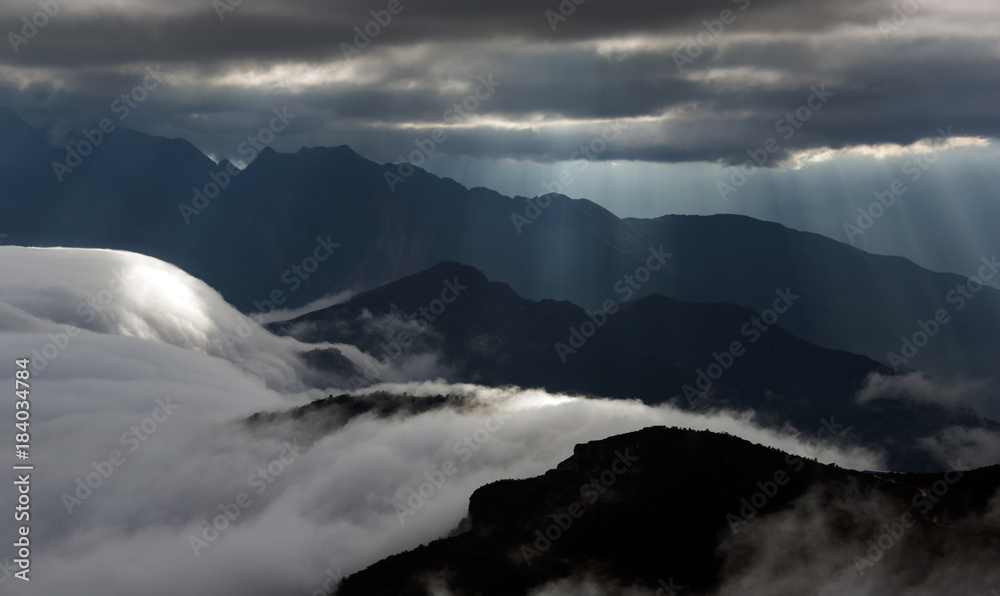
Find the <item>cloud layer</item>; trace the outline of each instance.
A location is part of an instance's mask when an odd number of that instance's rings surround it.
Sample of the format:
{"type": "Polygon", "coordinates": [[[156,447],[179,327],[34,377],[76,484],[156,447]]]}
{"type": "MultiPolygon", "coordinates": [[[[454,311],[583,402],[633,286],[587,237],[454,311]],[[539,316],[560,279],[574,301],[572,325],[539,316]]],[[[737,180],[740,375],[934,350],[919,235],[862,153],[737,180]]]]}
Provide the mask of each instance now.
{"type": "MultiPolygon", "coordinates": [[[[14,284],[0,294],[0,352],[13,360],[60,343],[69,323],[81,328],[32,378],[33,487],[32,492],[33,577],[22,593],[132,594],[312,592],[332,574],[354,572],[385,556],[444,535],[463,519],[472,490],[492,480],[538,475],[569,456],[575,444],[658,424],[724,431],[788,451],[855,468],[879,466],[880,456],[861,449],[821,445],[810,439],[759,428],[749,416],[722,412],[706,416],[636,403],[544,394],[538,391],[419,381],[368,388],[413,396],[453,395],[467,404],[387,417],[360,416],[327,433],[315,433],[319,421],[309,417],[251,426],[244,421],[255,411],[282,411],[330,391],[295,381],[301,370],[295,351],[311,348],[258,330],[231,349],[219,338],[236,312],[225,305],[214,291],[171,266],[142,256],[112,251],[2,247],[0,273],[14,284]],[[80,320],[78,304],[107,287],[115,299],[92,321],[80,320]],[[128,283],[121,286],[108,282],[121,268],[128,283]],[[423,486],[453,468],[440,486],[423,486]],[[423,502],[412,500],[411,490],[424,492],[423,502]]],[[[11,520],[0,525],[0,540],[14,540],[11,520]]],[[[4,487],[4,502],[14,499],[9,487],[4,487]]],[[[4,436],[4,449],[12,449],[12,437],[4,436]]]]}

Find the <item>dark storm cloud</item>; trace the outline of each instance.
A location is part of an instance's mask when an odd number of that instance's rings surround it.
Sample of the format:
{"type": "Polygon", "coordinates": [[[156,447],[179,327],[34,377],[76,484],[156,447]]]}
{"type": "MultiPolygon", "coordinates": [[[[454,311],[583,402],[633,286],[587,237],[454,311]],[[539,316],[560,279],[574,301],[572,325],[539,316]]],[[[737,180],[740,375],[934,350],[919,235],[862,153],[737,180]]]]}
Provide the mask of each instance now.
{"type": "MultiPolygon", "coordinates": [[[[99,1],[90,6],[75,6],[71,1],[53,20],[52,29],[59,29],[42,46],[16,58],[33,64],[68,65],[84,60],[89,64],[118,64],[122,59],[195,61],[243,58],[274,59],[278,58],[325,59],[332,54],[341,55],[340,42],[354,37],[353,27],[373,19],[369,12],[385,10],[388,0],[332,2],[321,0],[246,2],[223,14],[223,28],[210,0],[171,3],[167,8],[136,0],[114,9],[99,1]]],[[[400,0],[404,16],[392,23],[382,43],[406,45],[434,40],[444,42],[478,41],[497,36],[557,42],[571,42],[622,35],[683,33],[727,9],[737,10],[744,5],[758,13],[749,29],[765,32],[790,28],[800,31],[821,31],[846,22],[869,24],[885,10],[884,2],[856,1],[849,8],[825,3],[801,11],[800,3],[789,0],[628,1],[587,0],[553,30],[545,11],[560,12],[560,0],[531,0],[472,2],[465,0],[400,0]]],[[[21,0],[0,8],[0,31],[19,31],[21,17],[39,11],[37,3],[21,0]]]]}
{"type": "MultiPolygon", "coordinates": [[[[148,2],[68,4],[27,44],[0,52],[0,99],[37,125],[74,129],[106,115],[110,102],[141,80],[143,68],[159,64],[169,81],[123,125],[155,134],[186,137],[207,152],[227,157],[273,106],[286,106],[300,118],[274,147],[290,151],[302,146],[348,144],[375,160],[395,160],[445,122],[445,111],[474,92],[478,77],[493,74],[503,85],[458,126],[450,126],[440,153],[548,161],[564,159],[613,120],[640,123],[600,155],[604,160],[743,162],[747,151],[774,137],[781,147],[771,164],[795,151],[883,143],[907,144],[935,135],[938,127],[952,126],[956,135],[996,138],[1000,127],[997,99],[1000,95],[998,16],[988,2],[912,1],[914,10],[892,31],[877,24],[890,19],[895,5],[885,0],[827,3],[751,0],[698,2],[518,1],[401,0],[401,10],[358,54],[346,59],[342,50],[387,2],[246,2],[219,18],[211,2],[190,0],[163,7],[148,2]],[[803,105],[816,85],[835,94],[786,138],[776,123],[803,105]],[[717,20],[728,9],[733,17],[717,37],[707,34],[705,22],[717,20]]],[[[0,32],[17,32],[38,4],[18,1],[0,8],[0,32]]]]}

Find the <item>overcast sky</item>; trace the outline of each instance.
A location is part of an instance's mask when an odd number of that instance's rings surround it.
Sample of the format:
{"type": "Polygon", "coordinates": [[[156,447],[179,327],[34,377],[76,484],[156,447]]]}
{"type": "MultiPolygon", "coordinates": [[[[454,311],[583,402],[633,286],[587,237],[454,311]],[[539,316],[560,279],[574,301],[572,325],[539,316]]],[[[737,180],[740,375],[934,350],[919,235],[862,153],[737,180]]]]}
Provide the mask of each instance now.
{"type": "Polygon", "coordinates": [[[164,80],[131,107],[122,125],[151,134],[188,139],[209,156],[245,164],[239,145],[269,123],[276,107],[295,117],[270,145],[285,153],[307,146],[346,144],[380,163],[405,161],[439,129],[426,169],[469,186],[487,186],[509,195],[538,196],[569,167],[574,180],[560,190],[571,197],[592,199],[620,216],[653,217],[669,213],[740,213],[823,234],[873,252],[903,255],[928,268],[971,274],[981,257],[1000,250],[992,224],[1000,215],[1000,108],[1000,11],[995,0],[838,0],[834,3],[775,0],[644,1],[558,0],[364,0],[244,0],[237,6],[213,0],[53,0],[60,8],[53,17],[39,16],[38,0],[9,0],[0,5],[0,31],[7,37],[0,53],[0,101],[62,143],[66,135],[120,114],[120,97],[147,79],[148,69],[159,69],[164,80]],[[907,182],[908,195],[869,234],[849,237],[843,227],[896,179],[907,182]],[[767,166],[730,194],[721,188],[752,155],[767,166]],[[950,154],[911,183],[912,160],[933,150],[950,154]],[[45,25],[33,31],[23,18],[45,25]]]}
{"type": "MultiPolygon", "coordinates": [[[[374,16],[390,7],[388,1],[248,0],[235,7],[208,0],[173,1],[99,0],[67,3],[30,40],[10,37],[0,57],[0,100],[39,124],[66,119],[83,126],[109,113],[112,100],[141,81],[147,67],[160,67],[167,82],[136,109],[126,125],[158,134],[188,138],[208,153],[234,156],[237,143],[265,123],[272,107],[285,106],[299,117],[275,147],[349,144],[361,153],[386,162],[411,149],[413,140],[444,126],[449,138],[438,150],[447,155],[564,161],[574,142],[587,142],[612,120],[636,125],[600,155],[601,159],[740,161],[771,136],[780,142],[781,153],[888,143],[908,144],[932,136],[945,121],[965,137],[996,138],[1000,125],[997,109],[1000,14],[992,0],[911,1],[892,26],[893,4],[885,0],[802,2],[771,0],[585,2],[524,0],[473,3],[466,0],[402,0],[385,25],[367,25],[375,34],[366,47],[344,53],[374,16]],[[776,121],[806,102],[814,86],[830,94],[788,140],[774,128],[776,121]],[[480,75],[501,83],[467,118],[446,125],[444,112],[476,90],[480,75]]],[[[35,0],[15,0],[0,7],[0,31],[23,35],[23,18],[40,10],[35,0]]]]}
{"type": "MultiPolygon", "coordinates": [[[[974,273],[983,256],[999,252],[1000,188],[1000,11],[995,0],[906,0],[864,0],[634,0],[399,0],[243,0],[235,7],[218,0],[6,0],[0,6],[0,101],[60,143],[67,135],[116,116],[131,101],[123,126],[151,134],[187,139],[213,158],[241,161],[238,146],[283,110],[292,122],[271,144],[277,151],[346,144],[376,161],[401,161],[440,129],[427,169],[471,186],[486,185],[508,194],[537,195],[566,168],[574,167],[565,195],[592,198],[621,216],[740,212],[847,240],[842,227],[895,179],[905,180],[910,191],[870,232],[852,240],[861,248],[907,256],[932,269],[974,273]],[[725,199],[718,190],[752,154],[769,167],[725,199]],[[934,154],[936,160],[914,181],[906,169],[915,157],[934,154]],[[581,144],[591,148],[586,171],[570,164],[581,144]]],[[[176,585],[275,593],[274,585],[305,593],[320,583],[330,565],[354,571],[385,555],[439,536],[460,520],[472,489],[496,478],[541,473],[567,456],[574,443],[659,422],[725,430],[794,451],[804,445],[796,438],[766,432],[730,413],[703,419],[640,404],[517,394],[497,401],[525,411],[413,525],[420,531],[401,536],[391,503],[438,461],[453,428],[476,428],[479,414],[444,411],[410,419],[370,422],[312,448],[211,553],[210,564],[188,552],[187,537],[206,513],[241,490],[251,469],[276,457],[274,448],[223,422],[307,399],[290,343],[261,331],[235,353],[216,353],[222,337],[218,322],[236,314],[209,289],[164,264],[118,252],[102,255],[6,248],[0,266],[20,283],[0,290],[0,347],[43,346],[121,266],[145,272],[114,304],[128,328],[100,319],[55,360],[40,387],[39,434],[53,440],[40,475],[38,510],[51,530],[39,545],[48,584],[35,586],[39,595],[79,590],[80,581],[111,578],[128,593],[177,593],[176,585]],[[119,443],[121,432],[151,412],[156,396],[175,394],[182,407],[155,437],[161,446],[143,450],[74,518],[64,515],[60,495],[119,443]],[[178,287],[196,298],[183,305],[151,299],[178,287]],[[275,575],[270,565],[278,553],[301,562],[275,575]],[[154,361],[170,364],[150,371],[142,364],[154,361]],[[18,268],[50,273],[34,278],[18,268]]],[[[835,453],[824,459],[865,468],[881,465],[875,454],[835,453]]],[[[956,436],[950,445],[995,456],[972,437],[956,436]]],[[[12,540],[11,520],[0,526],[0,539],[12,540]]]]}

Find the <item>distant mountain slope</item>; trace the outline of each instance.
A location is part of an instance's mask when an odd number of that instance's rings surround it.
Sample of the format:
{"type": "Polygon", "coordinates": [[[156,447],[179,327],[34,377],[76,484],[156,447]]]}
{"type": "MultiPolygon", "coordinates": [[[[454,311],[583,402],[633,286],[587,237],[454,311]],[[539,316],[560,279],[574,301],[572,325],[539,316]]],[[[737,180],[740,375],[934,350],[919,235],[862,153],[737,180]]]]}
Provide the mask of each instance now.
{"type": "MultiPolygon", "coordinates": [[[[507,384],[616,398],[638,398],[653,404],[673,399],[680,407],[698,409],[723,407],[753,410],[760,421],[778,428],[790,424],[807,433],[817,432],[827,421],[852,427],[842,438],[888,451],[893,466],[910,469],[938,469],[928,453],[920,449],[917,438],[934,434],[951,425],[1000,430],[1000,426],[971,411],[899,400],[882,400],[862,406],[853,399],[871,373],[891,375],[892,371],[863,356],[816,346],[774,325],[763,325],[757,312],[726,303],[695,304],[655,295],[624,303],[611,314],[594,315],[570,303],[545,300],[538,302],[521,298],[506,284],[491,281],[473,267],[447,262],[360,295],[351,300],[271,327],[305,341],[354,344],[383,362],[423,352],[437,353],[454,374],[452,381],[498,386],[507,384]],[[417,331],[413,322],[422,322],[428,331],[417,331]]],[[[365,385],[378,381],[378,365],[371,365],[369,374],[354,377],[365,385]]]]}
{"type": "Polygon", "coordinates": [[[719,301],[763,311],[778,288],[791,288],[802,299],[778,324],[819,345],[859,353],[886,363],[890,352],[902,354],[904,336],[922,342],[920,326],[943,308],[950,320],[904,366],[946,377],[994,378],[1000,351],[1000,291],[987,287],[962,299],[956,287],[967,282],[960,276],[929,272],[902,258],[874,256],[827,238],[740,216],[666,216],[651,220],[621,219],[591,202],[554,194],[534,199],[510,198],[483,188],[469,189],[419,170],[391,189],[384,176],[397,168],[367,160],[345,147],[304,149],[289,155],[266,149],[243,172],[232,176],[183,140],[167,140],[118,129],[61,184],[56,182],[51,162],[64,159],[65,149],[49,149],[42,136],[6,110],[0,118],[0,168],[13,182],[0,196],[11,243],[44,245],[67,244],[136,250],[174,263],[211,284],[244,312],[268,308],[271,295],[279,296],[283,307],[299,306],[328,293],[348,288],[371,288],[451,259],[470,264],[529,298],[568,300],[593,310],[607,301],[659,293],[694,302],[719,301]],[[640,282],[632,279],[654,248],[673,254],[669,265],[640,282]],[[339,246],[322,262],[308,262],[323,241],[339,246]]]}
{"type": "MultiPolygon", "coordinates": [[[[557,580],[578,579],[603,594],[628,586],[642,594],[667,594],[666,587],[683,588],[683,594],[707,594],[728,582],[729,593],[787,594],[860,593],[870,588],[896,594],[893,585],[935,593],[935,584],[962,592],[968,581],[995,582],[1000,572],[979,554],[1000,552],[1000,522],[989,514],[990,501],[1000,486],[1000,466],[940,475],[872,475],[819,464],[723,434],[655,427],[577,446],[572,456],[541,477],[494,482],[477,490],[470,499],[469,515],[458,534],[385,559],[343,581],[337,595],[521,595],[557,580]],[[937,482],[948,487],[932,506],[918,491],[937,482]],[[881,544],[884,550],[871,550],[868,540],[881,544]]],[[[585,593],[577,588],[554,593],[585,593]]]]}
{"type": "Polygon", "coordinates": [[[42,133],[30,127],[8,109],[0,112],[0,172],[8,172],[0,198],[11,243],[46,246],[59,245],[133,250],[182,264],[189,238],[178,212],[178,205],[182,197],[189,201],[192,188],[210,183],[209,173],[219,167],[186,140],[155,137],[122,128],[116,118],[111,119],[116,128],[110,134],[92,134],[97,147],[78,133],[71,136],[62,147],[51,147],[42,133]],[[85,142],[79,162],[68,160],[68,146],[78,149],[85,142]],[[72,168],[56,170],[55,163],[72,168]]]}
{"type": "MultiPolygon", "coordinates": [[[[675,255],[669,275],[654,279],[656,291],[691,301],[727,301],[763,310],[773,298],[775,289],[790,286],[803,297],[778,324],[812,342],[863,354],[886,363],[888,351],[904,356],[902,336],[909,338],[924,331],[919,322],[933,322],[937,310],[945,310],[948,320],[924,348],[916,338],[917,356],[900,368],[924,369],[936,374],[984,377],[996,376],[1000,353],[1000,292],[989,287],[977,292],[962,276],[929,272],[903,258],[873,255],[816,234],[795,231],[780,225],[736,216],[714,217],[667,216],[652,220],[627,220],[648,235],[652,244],[665,244],[675,255]]],[[[992,255],[980,264],[989,277],[997,261],[992,255]]]]}

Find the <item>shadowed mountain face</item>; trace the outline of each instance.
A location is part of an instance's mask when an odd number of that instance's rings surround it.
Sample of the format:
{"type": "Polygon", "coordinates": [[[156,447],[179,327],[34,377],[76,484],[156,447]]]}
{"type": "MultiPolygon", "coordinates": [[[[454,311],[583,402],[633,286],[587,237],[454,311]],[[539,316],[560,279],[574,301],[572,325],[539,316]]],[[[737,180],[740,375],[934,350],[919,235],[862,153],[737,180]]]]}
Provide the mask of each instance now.
{"type": "MultiPolygon", "coordinates": [[[[39,246],[58,245],[126,249],[153,255],[169,255],[178,263],[190,239],[184,233],[183,221],[176,223],[178,197],[205,183],[216,165],[187,141],[159,138],[120,128],[102,136],[93,152],[69,162],[73,167],[57,172],[54,163],[67,164],[67,147],[52,147],[40,133],[6,110],[0,113],[0,172],[16,172],[17,176],[5,177],[5,187],[0,202],[6,209],[7,243],[39,246]]],[[[68,142],[76,144],[86,139],[72,137],[68,142]]]]}
{"type": "MultiPolygon", "coordinates": [[[[66,150],[49,148],[41,135],[7,110],[0,117],[0,171],[16,173],[0,201],[9,214],[7,243],[44,245],[69,244],[134,250],[173,262],[220,290],[228,300],[247,312],[302,305],[325,294],[344,289],[370,288],[451,259],[470,264],[529,298],[568,300],[594,310],[609,300],[620,301],[657,293],[693,302],[727,302],[760,311],[771,305],[777,290],[787,288],[802,297],[776,324],[818,345],[859,353],[887,363],[890,351],[906,358],[892,363],[942,376],[991,377],[1000,358],[1000,290],[970,286],[959,276],[929,272],[904,259],[871,255],[830,239],[739,216],[666,216],[651,220],[621,219],[591,202],[551,194],[531,202],[480,188],[469,189],[419,170],[391,189],[384,175],[396,169],[362,158],[346,147],[304,149],[293,155],[266,150],[242,173],[225,163],[216,165],[186,141],[160,139],[118,128],[60,184],[51,163],[66,160],[66,150]],[[654,250],[672,254],[666,266],[652,272],[642,270],[654,250]],[[941,310],[947,322],[932,322],[941,310]]],[[[983,276],[996,274],[992,255],[984,255],[983,276]]]]}
{"type": "MultiPolygon", "coordinates": [[[[376,358],[352,379],[360,386],[379,382],[382,368],[416,354],[433,353],[452,374],[451,381],[497,386],[509,384],[563,392],[619,398],[638,398],[649,404],[671,401],[681,407],[702,411],[715,408],[752,409],[760,422],[776,428],[789,424],[810,436],[824,428],[839,440],[885,450],[894,469],[939,470],[940,464],[918,446],[917,438],[935,434],[951,426],[1000,430],[1000,426],[972,411],[899,399],[877,399],[862,405],[854,399],[871,374],[893,375],[892,371],[863,356],[819,347],[795,336],[776,325],[766,326],[757,312],[723,303],[695,304],[655,295],[624,303],[608,313],[590,313],[570,303],[545,300],[537,302],[519,297],[508,285],[489,281],[483,273],[469,266],[448,262],[360,295],[347,302],[271,326],[273,330],[308,341],[354,344],[376,358]]],[[[789,312],[796,306],[795,294],[784,296],[792,304],[784,306],[776,293],[777,304],[789,312]]]]}
{"type": "Polygon", "coordinates": [[[386,559],[342,581],[338,595],[520,595],[548,585],[547,594],[625,594],[669,594],[667,588],[686,594],[740,593],[813,594],[837,585],[845,593],[907,593],[907,586],[954,588],[957,593],[996,581],[995,553],[1000,552],[1000,529],[994,497],[1000,484],[1000,466],[940,475],[874,475],[823,465],[727,435],[657,427],[576,446],[573,456],[541,477],[494,482],[477,490],[470,499],[469,515],[455,535],[386,559]]]}

